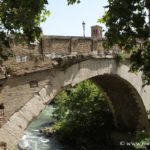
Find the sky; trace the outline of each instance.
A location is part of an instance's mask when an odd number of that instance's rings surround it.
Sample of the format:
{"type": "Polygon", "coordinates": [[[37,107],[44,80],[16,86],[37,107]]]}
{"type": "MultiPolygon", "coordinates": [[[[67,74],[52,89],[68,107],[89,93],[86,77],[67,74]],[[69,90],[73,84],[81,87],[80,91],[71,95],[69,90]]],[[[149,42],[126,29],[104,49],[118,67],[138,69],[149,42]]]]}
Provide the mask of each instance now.
{"type": "Polygon", "coordinates": [[[85,36],[91,36],[91,26],[95,25],[99,25],[105,28],[105,26],[98,23],[97,22],[98,18],[102,17],[102,16],[104,13],[104,6],[108,5],[107,4],[107,0],[81,0],[81,3],[79,4],[69,5],[68,7],[67,2],[67,0],[48,0],[49,4],[47,5],[47,9],[50,10],[51,14],[47,19],[46,22],[42,23],[41,25],[43,32],[44,35],[54,35],[73,36],[83,36],[83,29],[82,24],[83,20],[86,24],[85,27],[85,36]]]}

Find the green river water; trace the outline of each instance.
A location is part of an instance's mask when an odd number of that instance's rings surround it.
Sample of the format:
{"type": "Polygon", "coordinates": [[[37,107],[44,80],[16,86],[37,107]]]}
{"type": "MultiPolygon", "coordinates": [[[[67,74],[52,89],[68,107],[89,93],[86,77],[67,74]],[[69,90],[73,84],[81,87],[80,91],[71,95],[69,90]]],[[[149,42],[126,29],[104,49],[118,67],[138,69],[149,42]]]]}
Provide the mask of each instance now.
{"type": "MultiPolygon", "coordinates": [[[[62,145],[57,141],[56,137],[49,138],[45,137],[41,132],[40,134],[40,129],[42,129],[44,127],[48,127],[53,122],[52,113],[54,109],[53,105],[48,105],[39,115],[39,116],[32,121],[29,125],[25,131],[24,135],[20,141],[26,145],[28,145],[29,149],[30,150],[67,150],[68,148],[62,145]]],[[[70,147],[69,150],[71,149],[70,147]]]]}

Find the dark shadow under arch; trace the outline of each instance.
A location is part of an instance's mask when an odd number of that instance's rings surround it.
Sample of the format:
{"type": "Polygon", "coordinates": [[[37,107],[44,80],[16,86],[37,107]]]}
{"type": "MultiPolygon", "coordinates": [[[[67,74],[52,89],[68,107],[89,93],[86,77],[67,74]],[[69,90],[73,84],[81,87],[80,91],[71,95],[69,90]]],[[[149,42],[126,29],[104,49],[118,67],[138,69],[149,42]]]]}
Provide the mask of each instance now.
{"type": "Polygon", "coordinates": [[[117,123],[118,128],[122,130],[132,131],[139,130],[149,130],[149,124],[148,119],[144,105],[142,100],[136,89],[127,81],[123,79],[117,75],[113,75],[105,74],[104,75],[100,75],[92,78],[91,79],[94,83],[102,88],[107,95],[110,101],[111,106],[112,105],[111,109],[113,109],[112,111],[114,114],[115,119],[117,123]]]}

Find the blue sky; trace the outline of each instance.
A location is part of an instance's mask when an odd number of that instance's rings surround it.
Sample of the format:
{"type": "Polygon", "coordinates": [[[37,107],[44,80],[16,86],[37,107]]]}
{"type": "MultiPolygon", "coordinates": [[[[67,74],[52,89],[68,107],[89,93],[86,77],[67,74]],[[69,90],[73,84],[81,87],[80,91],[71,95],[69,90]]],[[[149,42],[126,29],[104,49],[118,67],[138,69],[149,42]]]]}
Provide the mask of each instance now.
{"type": "Polygon", "coordinates": [[[103,15],[104,11],[104,6],[107,5],[107,0],[80,0],[83,1],[79,4],[77,4],[70,6],[67,5],[67,0],[48,0],[49,2],[49,6],[48,4],[47,9],[51,11],[51,13],[50,17],[48,17],[46,22],[42,23],[41,25],[44,35],[61,35],[78,36],[82,36],[83,34],[82,22],[85,21],[86,24],[85,29],[85,34],[86,36],[90,36],[91,34],[91,26],[96,24],[100,25],[101,24],[97,23],[97,19],[103,15]]]}

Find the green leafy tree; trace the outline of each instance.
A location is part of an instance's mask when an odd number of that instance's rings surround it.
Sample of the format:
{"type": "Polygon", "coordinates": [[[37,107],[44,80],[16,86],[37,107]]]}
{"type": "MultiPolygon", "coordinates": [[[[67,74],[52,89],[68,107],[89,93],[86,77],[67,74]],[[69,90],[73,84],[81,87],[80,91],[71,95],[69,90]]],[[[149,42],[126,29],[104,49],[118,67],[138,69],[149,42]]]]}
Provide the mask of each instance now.
{"type": "Polygon", "coordinates": [[[106,100],[106,98],[102,91],[94,84],[90,81],[85,81],[72,88],[69,90],[63,91],[59,94],[56,97],[54,101],[56,102],[56,108],[54,112],[54,117],[57,120],[53,127],[49,130],[51,132],[56,131],[56,132],[61,140],[62,141],[73,144],[79,146],[77,149],[81,149],[82,146],[88,149],[96,149],[96,146],[99,147],[106,143],[108,139],[107,138],[109,134],[108,134],[114,127],[112,114],[109,108],[109,106],[106,100]],[[91,143],[91,138],[93,139],[91,143]]]}
{"type": "Polygon", "coordinates": [[[0,53],[2,58],[3,56],[3,49],[10,46],[11,39],[14,38],[19,38],[23,37],[25,40],[33,42],[34,40],[39,38],[42,32],[42,31],[40,27],[40,23],[46,20],[46,16],[49,15],[49,11],[46,10],[46,4],[48,4],[47,0],[1,0],[0,3],[0,53]]]}
{"type": "Polygon", "coordinates": [[[68,1],[68,5],[71,5],[75,3],[80,3],[80,0],[66,0],[68,1]]]}
{"type": "MultiPolygon", "coordinates": [[[[40,27],[40,23],[45,21],[47,16],[51,13],[46,9],[46,4],[48,4],[48,0],[1,0],[0,3],[0,59],[7,59],[10,54],[10,44],[12,41],[12,39],[16,39],[14,40],[19,42],[24,41],[29,42],[33,42],[37,39],[39,39],[42,33],[42,31],[40,27]]],[[[68,5],[76,2],[78,3],[81,1],[77,0],[68,0],[68,5]]]]}
{"type": "Polygon", "coordinates": [[[121,48],[129,52],[130,51],[132,55],[131,56],[131,63],[132,61],[131,71],[143,71],[143,78],[144,84],[150,84],[150,19],[148,22],[150,6],[150,1],[148,0],[108,0],[108,6],[106,6],[106,12],[103,17],[98,21],[102,23],[104,23],[107,27],[108,31],[107,29],[105,36],[106,36],[106,41],[108,46],[113,46],[114,44],[118,44],[121,48]],[[141,46],[137,46],[137,44],[142,44],[141,46]]]}

